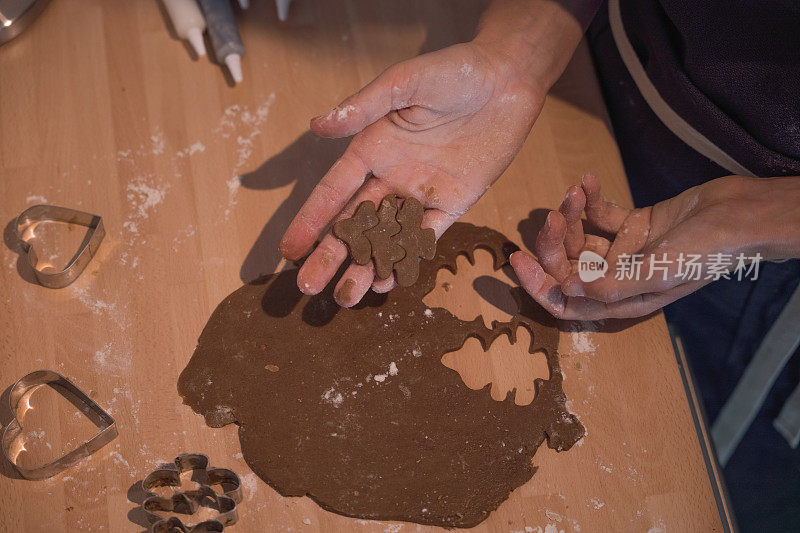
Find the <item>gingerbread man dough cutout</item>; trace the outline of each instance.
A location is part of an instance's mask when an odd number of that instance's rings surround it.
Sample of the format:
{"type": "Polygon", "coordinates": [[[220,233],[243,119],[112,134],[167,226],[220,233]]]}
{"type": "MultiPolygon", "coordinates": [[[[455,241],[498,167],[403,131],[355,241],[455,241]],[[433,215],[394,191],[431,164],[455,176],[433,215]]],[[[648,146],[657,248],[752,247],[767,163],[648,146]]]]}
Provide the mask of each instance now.
{"type": "Polygon", "coordinates": [[[378,224],[367,230],[365,234],[371,244],[372,256],[377,277],[381,279],[387,279],[391,274],[395,263],[405,256],[404,249],[391,239],[401,231],[401,226],[396,218],[398,211],[398,202],[396,197],[388,195],[382,199],[378,212],[378,224]]]}
{"type": "Polygon", "coordinates": [[[344,242],[350,251],[351,258],[358,264],[365,265],[370,261],[372,254],[372,246],[370,240],[366,237],[366,232],[372,228],[378,225],[379,221],[378,215],[374,203],[370,201],[363,201],[357,208],[352,218],[337,221],[333,226],[333,234],[344,242]]]}
{"type": "Polygon", "coordinates": [[[424,210],[422,204],[413,197],[405,199],[396,217],[401,227],[401,231],[392,237],[392,242],[406,250],[403,258],[394,264],[395,277],[399,286],[411,286],[416,282],[419,276],[419,258],[431,260],[435,257],[436,246],[435,231],[429,228],[425,229],[421,228],[424,210]]]}

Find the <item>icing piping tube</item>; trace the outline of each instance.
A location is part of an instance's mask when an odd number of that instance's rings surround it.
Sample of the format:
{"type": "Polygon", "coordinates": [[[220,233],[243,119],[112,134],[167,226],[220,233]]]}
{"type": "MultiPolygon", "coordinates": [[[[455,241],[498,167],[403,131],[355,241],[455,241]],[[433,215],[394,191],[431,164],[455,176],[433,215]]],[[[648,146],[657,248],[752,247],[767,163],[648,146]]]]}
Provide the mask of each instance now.
{"type": "Polygon", "coordinates": [[[244,55],[245,50],[240,36],[229,0],[198,0],[206,19],[208,31],[217,60],[225,63],[232,77],[236,83],[241,83],[243,78],[241,66],[241,59],[244,55]]]}
{"type": "Polygon", "coordinates": [[[291,2],[291,0],[275,0],[279,20],[282,22],[286,21],[288,17],[288,13],[291,2]]]}
{"type": "Polygon", "coordinates": [[[206,55],[206,51],[203,39],[203,32],[206,27],[206,22],[195,0],[163,0],[163,3],[170,18],[177,35],[180,39],[188,40],[198,56],[201,57],[206,55]]]}

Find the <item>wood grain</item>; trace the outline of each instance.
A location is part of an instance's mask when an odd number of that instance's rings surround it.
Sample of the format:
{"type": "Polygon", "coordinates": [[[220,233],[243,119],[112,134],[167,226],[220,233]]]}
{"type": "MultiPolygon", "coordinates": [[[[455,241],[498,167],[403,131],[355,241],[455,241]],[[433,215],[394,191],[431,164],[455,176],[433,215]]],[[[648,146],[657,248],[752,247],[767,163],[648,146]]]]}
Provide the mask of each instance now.
{"type": "MultiPolygon", "coordinates": [[[[257,2],[241,21],[248,56],[244,60],[245,84],[232,88],[215,63],[190,59],[186,46],[171,37],[157,3],[96,0],[59,0],[20,38],[0,48],[0,216],[7,225],[0,272],[0,385],[3,389],[32,369],[49,368],[67,375],[117,418],[121,436],[109,447],[57,477],[39,483],[15,479],[6,464],[0,478],[0,528],[27,531],[140,531],[143,525],[135,503],[141,496],[136,484],[157,464],[188,450],[207,453],[215,465],[233,468],[243,477],[245,494],[235,531],[339,531],[430,530],[413,525],[360,521],[325,512],[307,498],[283,498],[249,471],[241,456],[235,427],[211,430],[179,400],[175,385],[215,304],[243,282],[281,267],[276,245],[286,225],[318,179],[346,146],[346,141],[319,140],[307,131],[308,118],[326,111],[393,62],[469,38],[482,7],[477,2],[296,1],[288,24],[278,24],[270,2],[257,2]],[[50,291],[26,281],[9,229],[15,215],[34,203],[54,203],[103,215],[108,234],[97,256],[75,285],[50,291]]],[[[720,531],[718,512],[663,317],[658,315],[637,323],[605,324],[606,333],[589,324],[564,324],[561,346],[569,405],[585,424],[589,435],[567,454],[540,449],[534,459],[540,471],[481,525],[478,531],[720,531]]],[[[545,209],[557,207],[567,187],[589,170],[602,178],[607,195],[623,205],[632,202],[586,47],[581,46],[513,165],[464,220],[497,228],[529,248],[545,209]]],[[[72,407],[44,393],[34,403],[29,460],[57,454],[86,433],[72,407]]],[[[476,267],[462,271],[471,279],[493,276],[467,288],[429,296],[457,312],[502,313],[504,275],[492,273],[488,262],[479,258],[476,267]]],[[[494,380],[507,390],[542,368],[519,353],[517,346],[494,346],[491,366],[476,358],[458,369],[472,386],[494,380]]],[[[76,240],[70,234],[48,241],[49,227],[40,240],[55,264],[76,240]]]]}

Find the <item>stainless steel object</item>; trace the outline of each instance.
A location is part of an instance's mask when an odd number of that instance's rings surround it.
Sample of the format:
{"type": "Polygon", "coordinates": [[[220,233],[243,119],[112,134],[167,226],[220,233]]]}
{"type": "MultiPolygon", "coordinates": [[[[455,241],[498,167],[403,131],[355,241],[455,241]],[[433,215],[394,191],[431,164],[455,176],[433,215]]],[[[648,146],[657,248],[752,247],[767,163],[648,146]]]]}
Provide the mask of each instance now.
{"type": "Polygon", "coordinates": [[[9,401],[14,418],[6,426],[2,435],[2,451],[8,461],[15,467],[22,477],[32,480],[39,480],[49,478],[73,465],[83,458],[87,457],[115,439],[118,434],[115,420],[85,393],[70,381],[56,372],[48,370],[38,370],[23,376],[10,388],[9,401]],[[98,428],[99,432],[93,437],[76,448],[50,463],[32,468],[23,467],[17,463],[17,457],[24,449],[23,418],[29,408],[28,399],[35,390],[44,385],[50,386],[84,413],[98,428]]]}
{"type": "Polygon", "coordinates": [[[0,45],[12,39],[18,35],[33,22],[33,21],[49,3],[51,0],[0,0],[0,45]]]}
{"type": "Polygon", "coordinates": [[[49,205],[35,205],[22,212],[17,219],[16,226],[17,236],[24,252],[20,260],[26,259],[34,273],[37,280],[41,285],[50,288],[63,288],[75,281],[89,263],[99,247],[105,235],[104,227],[100,216],[64,207],[49,205]],[[64,269],[58,272],[46,272],[37,268],[38,259],[34,247],[25,238],[25,230],[34,224],[44,221],[55,221],[86,226],[89,230],[83,243],[78,251],[64,269]]]}
{"type": "Polygon", "coordinates": [[[151,524],[150,533],[173,533],[177,532],[216,533],[222,532],[226,526],[236,523],[238,519],[237,504],[242,502],[242,493],[240,480],[237,474],[230,469],[210,467],[208,456],[197,453],[180,454],[171,465],[162,465],[145,477],[141,486],[147,497],[141,505],[151,524]],[[200,506],[215,508],[218,516],[191,526],[185,525],[176,515],[166,520],[160,513],[164,512],[191,515],[195,513],[200,506]],[[181,485],[181,474],[189,471],[193,472],[192,479],[198,485],[196,489],[182,492],[176,489],[181,485]],[[168,498],[159,496],[153,490],[159,487],[173,487],[176,491],[168,498]],[[216,485],[221,487],[220,493],[212,489],[216,485]],[[200,476],[195,478],[195,472],[200,476]]]}

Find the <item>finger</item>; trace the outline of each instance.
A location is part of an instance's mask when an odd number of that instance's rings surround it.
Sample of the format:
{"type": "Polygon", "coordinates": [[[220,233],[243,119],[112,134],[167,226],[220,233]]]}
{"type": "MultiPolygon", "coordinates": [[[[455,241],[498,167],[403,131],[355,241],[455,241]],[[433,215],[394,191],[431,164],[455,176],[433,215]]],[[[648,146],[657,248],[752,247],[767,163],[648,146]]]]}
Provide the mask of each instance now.
{"type": "MultiPolygon", "coordinates": [[[[328,231],[325,236],[316,248],[309,256],[303,264],[298,273],[297,282],[301,291],[306,294],[317,294],[322,291],[334,276],[341,265],[348,258],[348,250],[345,244],[328,231]]],[[[347,218],[353,215],[358,205],[363,201],[370,200],[376,203],[387,193],[384,187],[378,180],[370,180],[348,205],[342,211],[338,219],[347,218]]],[[[356,289],[361,291],[361,286],[356,289]]]]}
{"type": "Polygon", "coordinates": [[[516,252],[510,256],[510,262],[522,286],[540,305],[557,318],[568,320],[596,320],[608,318],[631,318],[645,316],[697,290],[710,281],[704,280],[677,285],[665,291],[653,292],[636,295],[613,303],[607,303],[583,297],[569,297],[564,294],[556,279],[546,273],[534,258],[524,252],[516,252]]]}
{"type": "Polygon", "coordinates": [[[569,304],[573,301],[586,301],[586,298],[569,298],[565,315],[572,320],[597,320],[605,318],[635,318],[648,315],[681,298],[697,290],[709,282],[707,281],[698,281],[700,282],[684,283],[662,292],[645,293],[627,298],[614,303],[605,303],[597,302],[603,307],[593,306],[582,309],[578,308],[571,309],[569,304]]]}
{"type": "Polygon", "coordinates": [[[369,289],[375,277],[373,262],[363,265],[353,263],[347,268],[338,283],[334,291],[334,299],[341,307],[350,307],[358,303],[363,297],[369,289]]]}
{"type": "MultiPolygon", "coordinates": [[[[434,229],[434,231],[437,241],[446,230],[457,220],[458,216],[438,209],[428,209],[424,211],[421,227],[434,229]]],[[[396,285],[394,275],[392,275],[383,280],[376,278],[372,285],[372,290],[377,293],[386,293],[393,289],[396,285]]]]}
{"type": "Polygon", "coordinates": [[[562,280],[572,272],[572,267],[567,256],[564,241],[566,230],[566,221],[561,213],[552,210],[548,215],[544,226],[539,232],[535,245],[535,252],[541,265],[546,273],[552,276],[557,280],[562,280]]]}
{"type": "Polygon", "coordinates": [[[523,289],[553,315],[558,317],[566,303],[566,297],[561,291],[555,278],[547,274],[539,263],[530,255],[520,250],[510,255],[509,261],[523,289]]]}
{"type": "Polygon", "coordinates": [[[630,214],[630,210],[604,200],[601,193],[601,187],[600,182],[597,177],[591,174],[584,174],[581,186],[586,197],[586,212],[588,221],[601,230],[612,233],[616,233],[622,225],[626,218],[630,214]]]}
{"type": "Polygon", "coordinates": [[[379,294],[387,293],[397,286],[393,275],[385,279],[381,279],[375,278],[372,284],[372,290],[379,294]]]}
{"type": "Polygon", "coordinates": [[[577,319],[584,316],[604,316],[605,304],[585,298],[570,298],[563,293],[560,285],[554,277],[546,273],[534,258],[523,252],[514,252],[509,259],[512,266],[519,279],[522,286],[532,298],[554,316],[561,319],[577,319]]]}
{"type": "Polygon", "coordinates": [[[639,294],[665,290],[672,286],[669,280],[648,276],[654,256],[640,253],[647,242],[650,224],[650,207],[631,212],[619,229],[605,256],[608,263],[607,275],[589,283],[583,283],[576,275],[562,281],[564,292],[571,296],[584,296],[604,302],[615,302],[639,294]]]}
{"type": "Polygon", "coordinates": [[[607,303],[583,297],[569,297],[564,294],[555,279],[544,271],[534,258],[523,252],[516,252],[510,256],[510,260],[523,288],[543,307],[555,317],[567,320],[596,320],[608,318],[633,318],[647,315],[696,290],[708,282],[687,283],[664,292],[648,293],[635,296],[613,303],[607,303]]]}
{"type": "Polygon", "coordinates": [[[607,255],[611,245],[610,241],[603,237],[592,235],[586,235],[585,240],[584,249],[589,250],[605,258],[607,255]]]}
{"type": "Polygon", "coordinates": [[[313,118],[310,124],[311,130],[322,137],[345,137],[355,134],[393,110],[401,109],[407,106],[414,92],[414,85],[417,60],[409,60],[390,67],[357,93],[349,97],[326,114],[313,118]]]}
{"type": "Polygon", "coordinates": [[[563,292],[569,296],[584,296],[607,303],[612,303],[643,294],[664,292],[682,284],[686,280],[678,274],[678,265],[676,259],[665,253],[659,254],[648,253],[631,257],[624,263],[620,260],[614,267],[610,266],[604,277],[585,284],[578,275],[571,275],[562,282],[563,292]]]}
{"type": "Polygon", "coordinates": [[[290,224],[282,238],[279,248],[283,257],[292,261],[300,259],[308,251],[324,228],[343,208],[364,182],[369,170],[361,160],[352,150],[348,149],[333,165],[315,187],[290,224]]]}
{"type": "Polygon", "coordinates": [[[565,198],[560,206],[559,211],[564,217],[566,221],[566,232],[564,242],[567,257],[576,260],[585,246],[585,235],[581,218],[586,202],[586,198],[582,188],[578,186],[571,186],[567,191],[565,198]]]}
{"type": "Polygon", "coordinates": [[[607,314],[607,318],[634,318],[644,316],[652,313],[682,297],[700,288],[692,284],[683,284],[663,292],[656,292],[637,295],[617,302],[606,304],[607,314]]]}

